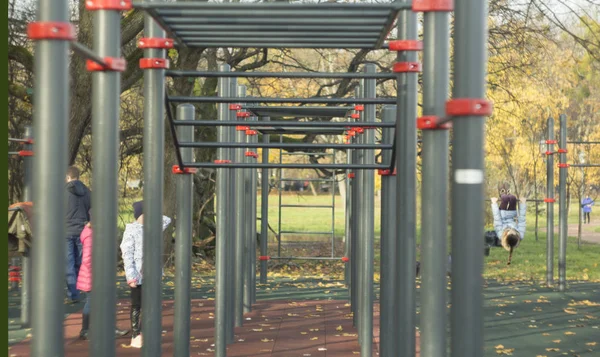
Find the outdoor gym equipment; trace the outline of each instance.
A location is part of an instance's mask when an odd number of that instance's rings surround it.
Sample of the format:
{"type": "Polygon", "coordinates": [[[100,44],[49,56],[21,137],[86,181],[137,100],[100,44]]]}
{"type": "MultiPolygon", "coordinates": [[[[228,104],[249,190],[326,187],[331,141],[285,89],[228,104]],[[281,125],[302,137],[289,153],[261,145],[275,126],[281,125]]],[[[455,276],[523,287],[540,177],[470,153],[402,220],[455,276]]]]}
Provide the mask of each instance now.
{"type": "MultiPolygon", "coordinates": [[[[146,12],[144,36],[138,43],[145,53],[139,64],[144,71],[144,251],[143,328],[145,357],[161,356],[161,284],[164,117],[166,103],[218,103],[217,144],[193,143],[191,136],[176,138],[177,164],[173,172],[188,177],[198,168],[217,168],[217,202],[215,356],[225,357],[227,343],[233,342],[234,310],[239,324],[239,308],[230,297],[239,287],[241,263],[232,268],[239,250],[235,250],[236,225],[234,201],[243,169],[263,168],[263,189],[268,168],[322,168],[351,170],[352,180],[349,260],[350,286],[362,356],[367,357],[372,353],[373,276],[373,169],[386,177],[392,209],[386,210],[386,243],[398,245],[386,260],[388,271],[396,273],[385,278],[392,289],[384,288],[386,301],[396,301],[396,309],[384,303],[380,314],[392,317],[381,341],[383,356],[415,356],[416,297],[414,275],[416,248],[416,129],[426,130],[424,166],[432,179],[423,190],[424,199],[439,194],[427,218],[426,242],[431,242],[447,228],[443,209],[447,204],[447,196],[430,185],[447,182],[447,125],[453,124],[452,210],[453,278],[451,321],[451,350],[453,356],[478,357],[483,354],[482,280],[483,258],[480,249],[483,220],[483,118],[491,114],[491,104],[484,99],[487,32],[487,3],[477,0],[456,0],[455,18],[453,95],[450,101],[442,88],[448,81],[449,12],[454,11],[451,1],[419,0],[385,3],[324,3],[320,4],[169,2],[147,0],[134,6],[146,12]],[[231,72],[227,64],[214,74],[169,71],[169,76],[211,76],[219,78],[219,97],[167,97],[165,93],[166,51],[175,43],[191,47],[233,47],[385,49],[398,53],[393,73],[377,74],[373,64],[365,65],[365,72],[349,74],[323,73],[292,74],[297,77],[352,78],[364,81],[358,98],[238,98],[235,78],[251,75],[231,72]],[[235,149],[280,147],[282,143],[257,143],[255,134],[244,142],[235,139],[235,126],[223,126],[238,118],[238,110],[228,104],[242,103],[357,104],[365,106],[356,118],[373,128],[376,104],[397,105],[385,108],[386,123],[395,122],[392,142],[375,145],[373,130],[367,129],[343,148],[330,143],[327,147],[352,151],[350,163],[296,165],[292,164],[257,163],[252,154],[242,162],[235,161],[235,149]],[[398,95],[394,98],[375,98],[375,79],[392,77],[397,80],[398,95]],[[417,119],[417,78],[421,68],[416,52],[424,49],[424,117],[417,119]],[[217,162],[194,162],[184,149],[216,146],[217,162]],[[425,13],[424,44],[418,41],[417,12],[425,13]],[[375,163],[374,149],[389,151],[389,162],[375,163]],[[396,20],[398,39],[384,43],[396,20]],[[166,29],[174,39],[164,38],[166,29]]],[[[94,271],[93,290],[102,292],[102,298],[92,299],[92,315],[96,316],[91,331],[91,356],[114,356],[116,249],[114,238],[117,233],[117,181],[120,75],[126,64],[120,53],[120,12],[133,8],[129,0],[87,0],[86,9],[94,12],[95,29],[93,51],[73,43],[75,35],[66,0],[38,0],[38,20],[28,26],[29,37],[36,42],[34,116],[35,131],[39,134],[35,171],[46,175],[34,177],[33,191],[36,208],[35,229],[42,235],[34,252],[34,295],[45,298],[33,300],[33,357],[64,355],[62,279],[64,227],[55,223],[64,220],[64,198],[61,191],[67,166],[67,134],[69,99],[69,48],[88,58],[87,69],[93,72],[93,199],[95,208],[94,271]]],[[[432,298],[424,300],[423,309],[445,312],[446,275],[436,258],[446,251],[443,241],[424,245],[423,280],[432,298]]],[[[189,276],[190,263],[181,256],[190,240],[189,216],[179,211],[178,235],[176,273],[180,280],[189,276]]],[[[423,323],[421,331],[423,356],[447,349],[440,322],[423,323]]],[[[176,304],[178,334],[188,328],[189,282],[178,280],[176,304]]],[[[173,129],[179,121],[193,129],[193,115],[187,106],[178,110],[182,120],[170,120],[173,129]]],[[[176,340],[178,354],[185,354],[188,342],[183,332],[176,340]]],[[[180,192],[189,192],[190,178],[180,180],[180,192]]],[[[191,208],[191,201],[183,201],[179,209],[191,208]]],[[[262,216],[263,232],[266,222],[266,209],[262,216]]],[[[307,144],[304,149],[314,149],[316,144],[307,144]]],[[[261,255],[261,273],[266,269],[261,255]]],[[[287,74],[273,73],[276,78],[287,74]]]]}

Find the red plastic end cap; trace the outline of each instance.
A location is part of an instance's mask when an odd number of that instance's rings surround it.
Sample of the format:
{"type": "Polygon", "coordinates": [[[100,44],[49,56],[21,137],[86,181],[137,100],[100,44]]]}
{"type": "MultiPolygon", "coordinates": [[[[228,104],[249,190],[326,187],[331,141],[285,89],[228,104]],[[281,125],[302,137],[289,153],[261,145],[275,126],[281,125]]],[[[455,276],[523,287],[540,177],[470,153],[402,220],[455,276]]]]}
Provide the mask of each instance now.
{"type": "Polygon", "coordinates": [[[101,64],[95,62],[91,60],[86,60],[86,66],[87,70],[91,72],[102,71],[108,71],[123,72],[126,68],[126,60],[123,58],[106,57],[103,59],[106,65],[105,66],[101,64]]]}
{"type": "Polygon", "coordinates": [[[27,35],[30,40],[62,40],[73,41],[76,37],[74,25],[69,22],[33,22],[27,25],[27,35]]]}
{"type": "Polygon", "coordinates": [[[20,144],[24,145],[29,144],[34,144],[34,139],[30,138],[27,138],[26,141],[25,141],[20,144]]]}
{"type": "Polygon", "coordinates": [[[197,173],[197,169],[195,168],[188,168],[188,167],[181,169],[179,165],[174,165],[172,168],[172,173],[175,174],[193,174],[197,173]]]}
{"type": "Polygon", "coordinates": [[[348,178],[355,178],[355,173],[349,173],[348,176],[348,178]]]}
{"type": "Polygon", "coordinates": [[[554,154],[555,153],[551,151],[547,151],[546,150],[545,155],[549,156],[554,154]]]}
{"type": "Polygon", "coordinates": [[[398,73],[416,73],[421,72],[422,68],[421,63],[417,62],[398,62],[394,64],[393,68],[393,72],[398,73]]]}
{"type": "Polygon", "coordinates": [[[437,11],[441,12],[443,11],[448,12],[454,10],[454,0],[413,0],[412,5],[412,10],[415,12],[432,12],[437,11]]]}
{"type": "Polygon", "coordinates": [[[389,50],[392,51],[421,51],[423,48],[423,42],[418,40],[396,40],[394,41],[390,41],[389,44],[389,50]]]}
{"type": "Polygon", "coordinates": [[[569,166],[569,164],[565,163],[559,163],[558,166],[560,168],[568,168],[569,166]]]}
{"type": "Polygon", "coordinates": [[[240,111],[236,113],[236,117],[250,117],[250,113],[248,112],[242,112],[240,111]]]}
{"type": "Polygon", "coordinates": [[[217,164],[228,164],[232,162],[229,160],[215,160],[214,163],[217,164]]]}
{"type": "Polygon", "coordinates": [[[271,259],[271,257],[269,256],[259,256],[259,260],[262,261],[267,261],[271,259]]]}
{"type": "Polygon", "coordinates": [[[173,48],[174,44],[173,40],[169,38],[141,38],[138,42],[138,48],[143,49],[169,49],[173,48]]]}
{"type": "Polygon", "coordinates": [[[350,129],[348,132],[347,136],[351,137],[356,136],[356,131],[354,129],[350,129]]]}
{"type": "Polygon", "coordinates": [[[238,104],[230,104],[229,107],[230,110],[241,110],[242,108],[242,106],[238,104]]]}
{"type": "Polygon", "coordinates": [[[341,258],[342,262],[347,263],[351,260],[347,257],[343,257],[341,258]]]}
{"type": "Polygon", "coordinates": [[[397,172],[397,170],[395,167],[393,173],[392,171],[391,173],[389,169],[380,169],[378,170],[378,174],[381,176],[396,176],[397,172]]]}
{"type": "Polygon", "coordinates": [[[435,116],[425,116],[417,118],[417,128],[421,130],[446,130],[452,128],[451,122],[441,123],[443,124],[438,124],[439,117],[435,116]]]}
{"type": "Polygon", "coordinates": [[[250,128],[249,126],[236,126],[236,131],[244,131],[244,132],[251,129],[250,128]]]}
{"type": "Polygon", "coordinates": [[[254,152],[250,151],[247,151],[245,154],[246,157],[258,158],[258,154],[254,152]]]}
{"type": "Polygon", "coordinates": [[[355,111],[364,111],[364,105],[355,105],[354,108],[355,111]]]}
{"type": "Polygon", "coordinates": [[[354,113],[349,116],[353,119],[360,119],[360,114],[356,113],[354,113]]]}
{"type": "Polygon", "coordinates": [[[356,127],[352,130],[354,130],[356,134],[360,134],[364,133],[364,128],[362,127],[356,127]]]}
{"type": "Polygon", "coordinates": [[[139,64],[140,69],[168,69],[169,67],[169,60],[162,58],[141,58],[139,64]]]}
{"type": "Polygon", "coordinates": [[[22,157],[29,157],[34,156],[34,155],[33,151],[27,150],[22,150],[18,152],[18,155],[22,157]]]}
{"type": "Polygon", "coordinates": [[[546,203],[554,203],[557,201],[553,198],[545,198],[544,201],[546,203]]]}
{"type": "Polygon", "coordinates": [[[246,130],[246,135],[253,136],[258,134],[259,133],[255,130],[246,130]]]}
{"type": "Polygon", "coordinates": [[[566,153],[569,151],[566,149],[558,149],[557,152],[560,153],[566,153]]]}
{"type": "Polygon", "coordinates": [[[549,144],[556,144],[558,143],[557,140],[546,140],[546,142],[544,143],[549,144]]]}
{"type": "Polygon", "coordinates": [[[493,107],[491,102],[484,99],[461,98],[459,99],[455,99],[449,100],[446,104],[446,113],[451,116],[491,116],[493,107]]]}
{"type": "Polygon", "coordinates": [[[131,0],[86,0],[86,10],[90,11],[101,10],[114,10],[121,11],[128,10],[132,9],[132,4],[131,0]]]}

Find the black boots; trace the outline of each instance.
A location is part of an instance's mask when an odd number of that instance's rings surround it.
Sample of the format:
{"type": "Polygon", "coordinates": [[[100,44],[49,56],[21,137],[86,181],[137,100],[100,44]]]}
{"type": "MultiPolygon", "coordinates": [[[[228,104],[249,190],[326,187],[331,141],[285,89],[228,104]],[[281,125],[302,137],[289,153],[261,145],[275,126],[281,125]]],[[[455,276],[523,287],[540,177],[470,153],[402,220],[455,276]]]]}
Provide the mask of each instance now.
{"type": "Polygon", "coordinates": [[[140,318],[141,312],[139,308],[132,308],[130,314],[131,325],[132,331],[132,338],[134,338],[141,334],[141,329],[140,318]]]}
{"type": "Polygon", "coordinates": [[[82,323],[82,328],[80,332],[80,339],[85,340],[89,339],[88,338],[89,323],[89,319],[90,315],[88,314],[83,314],[82,323]]]}

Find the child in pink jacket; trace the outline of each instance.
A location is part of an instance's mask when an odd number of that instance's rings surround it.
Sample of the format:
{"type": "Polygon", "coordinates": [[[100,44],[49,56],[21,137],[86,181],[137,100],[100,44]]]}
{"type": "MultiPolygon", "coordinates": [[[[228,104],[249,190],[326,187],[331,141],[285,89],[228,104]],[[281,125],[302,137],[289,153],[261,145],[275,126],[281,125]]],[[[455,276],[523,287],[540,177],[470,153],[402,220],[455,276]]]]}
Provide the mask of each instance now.
{"type": "MultiPolygon", "coordinates": [[[[80,338],[84,340],[88,339],[88,335],[90,316],[91,293],[92,287],[92,237],[93,235],[91,222],[87,222],[80,236],[82,247],[82,258],[76,287],[77,289],[86,293],[86,301],[83,309],[82,320],[82,328],[80,332],[80,338]]],[[[114,329],[117,337],[126,335],[129,331],[125,330],[114,329]]],[[[91,221],[91,211],[89,215],[91,221]]]]}

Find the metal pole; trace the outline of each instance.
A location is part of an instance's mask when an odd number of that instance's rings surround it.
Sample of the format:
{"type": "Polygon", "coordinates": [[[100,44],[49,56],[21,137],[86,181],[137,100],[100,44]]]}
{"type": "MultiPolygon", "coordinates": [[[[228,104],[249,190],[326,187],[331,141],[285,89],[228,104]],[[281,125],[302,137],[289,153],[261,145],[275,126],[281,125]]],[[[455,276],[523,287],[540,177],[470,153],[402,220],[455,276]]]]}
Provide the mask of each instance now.
{"type": "MultiPolygon", "coordinates": [[[[453,117],[452,164],[453,168],[452,199],[452,271],[453,283],[451,297],[452,304],[451,315],[451,349],[453,357],[476,357],[484,355],[483,344],[483,279],[482,228],[484,224],[483,216],[484,172],[484,133],[485,117],[475,110],[469,115],[458,115],[453,117]]],[[[456,0],[455,15],[453,99],[470,99],[481,100],[485,98],[486,88],[488,3],[484,1],[474,0],[456,0]]]]}
{"type": "MultiPolygon", "coordinates": [[[[162,289],[163,239],[162,220],[164,177],[164,69],[156,68],[144,69],[144,176],[144,201],[143,205],[144,221],[144,245],[143,250],[144,272],[144,280],[142,292],[142,331],[144,338],[142,353],[143,357],[162,356],[162,318],[161,314],[162,306],[162,289]]],[[[165,38],[165,33],[149,14],[145,14],[145,36],[152,38],[165,38]]],[[[144,49],[144,58],[165,58],[165,49],[144,49]]],[[[114,28],[119,30],[118,21],[114,28]]],[[[118,138],[118,131],[114,135],[118,138]]]]}
{"type": "Polygon", "coordinates": [[[550,287],[554,285],[554,199],[555,195],[554,178],[554,145],[552,142],[555,136],[554,131],[554,119],[550,116],[547,121],[548,127],[548,140],[547,151],[553,154],[546,155],[547,161],[547,193],[546,197],[553,202],[547,202],[547,239],[546,243],[547,253],[547,268],[546,281],[548,286],[550,287]]]}
{"type": "MultiPolygon", "coordinates": [[[[352,208],[351,211],[351,232],[352,230],[351,239],[352,239],[351,246],[352,247],[350,260],[351,264],[351,275],[352,279],[351,286],[351,306],[353,314],[353,326],[358,327],[358,307],[359,299],[358,295],[359,287],[359,281],[358,268],[360,264],[359,255],[360,248],[358,244],[358,239],[359,219],[362,207],[359,203],[360,183],[360,170],[351,170],[353,171],[351,203],[352,208]]],[[[353,149],[352,152],[352,160],[353,164],[360,164],[360,159],[359,150],[353,149]]],[[[362,84],[356,88],[355,94],[356,98],[361,98],[362,94],[362,84]]],[[[361,134],[357,133],[351,140],[355,143],[359,143],[361,134]]]]}
{"type": "MultiPolygon", "coordinates": [[[[225,357],[226,355],[228,316],[227,310],[228,306],[227,301],[227,269],[228,244],[227,239],[228,209],[227,204],[228,182],[229,170],[225,168],[217,168],[216,196],[217,219],[216,232],[216,251],[215,302],[215,357],[225,357]]],[[[225,78],[219,78],[219,96],[228,96],[230,90],[229,79],[225,78]]],[[[218,120],[223,121],[227,120],[229,115],[229,109],[227,104],[218,104],[218,120]]],[[[217,129],[217,138],[219,142],[226,142],[228,139],[228,129],[220,126],[217,129]]],[[[222,160],[226,160],[228,149],[222,148],[217,149],[217,159],[222,160]]],[[[222,72],[226,72],[230,71],[230,66],[226,64],[222,64],[218,69],[222,72]]]]}
{"type": "MultiPolygon", "coordinates": [[[[351,201],[352,181],[350,177],[351,170],[347,168],[345,177],[346,185],[345,215],[345,235],[344,239],[345,247],[344,256],[348,258],[350,257],[352,249],[351,240],[351,201]]],[[[352,297],[350,292],[351,286],[351,267],[352,261],[350,261],[345,264],[344,269],[344,276],[345,283],[349,290],[350,300],[351,305],[352,303],[352,297]]],[[[346,163],[351,165],[352,161],[352,150],[347,148],[346,153],[346,163]]],[[[352,121],[349,117],[347,121],[352,121]]],[[[349,140],[345,143],[349,144],[349,140]]]]}
{"type": "MultiPolygon", "coordinates": [[[[447,243],[448,189],[448,158],[449,136],[446,125],[422,131],[422,178],[421,233],[422,278],[421,289],[421,357],[445,357],[447,350],[447,309],[446,305],[447,297],[447,243]]],[[[450,29],[448,12],[424,12],[423,87],[423,116],[445,117],[445,106],[449,92],[449,39],[450,29]]]]}
{"type": "MultiPolygon", "coordinates": [[[[190,356],[190,326],[191,304],[191,272],[193,201],[193,177],[189,172],[177,176],[177,190],[178,206],[176,221],[175,260],[175,278],[174,333],[174,356],[190,356]]],[[[190,104],[182,104],[177,106],[177,120],[195,120],[195,107],[190,104]]],[[[180,140],[194,140],[194,128],[187,129],[180,127],[177,132],[180,140]]],[[[183,161],[193,161],[193,154],[192,149],[182,149],[181,154],[183,161]]]]}
{"type": "MultiPolygon", "coordinates": [[[[21,286],[21,326],[26,327],[30,326],[31,298],[30,290],[31,292],[31,251],[27,250],[21,257],[21,271],[22,277],[21,286]]],[[[29,156],[25,156],[23,159],[24,172],[23,201],[28,202],[32,201],[33,197],[32,187],[33,173],[33,157],[29,156]]],[[[29,125],[25,127],[25,134],[24,139],[29,140],[33,140],[33,128],[29,125]]],[[[24,145],[24,150],[32,151],[32,145],[28,143],[24,145]]]]}
{"type": "MultiPolygon", "coordinates": [[[[92,254],[92,266],[93,276],[92,291],[102,294],[91,301],[91,314],[93,322],[90,327],[90,347],[92,356],[115,356],[116,294],[116,281],[117,251],[114,239],[118,234],[117,220],[118,210],[118,172],[119,138],[120,92],[121,76],[119,71],[101,71],[92,73],[92,130],[93,134],[92,167],[95,168],[92,175],[92,200],[94,208],[93,222],[94,236],[92,254]]],[[[100,30],[94,35],[93,48],[98,56],[120,58],[120,24],[121,12],[110,10],[101,10],[94,13],[95,29],[100,30]]],[[[146,277],[151,277],[153,273],[149,262],[146,277]]],[[[147,309],[143,312],[148,316],[152,316],[152,309],[147,309]]],[[[145,95],[146,101],[152,102],[151,96],[145,95]]],[[[152,188],[152,183],[145,179],[145,184],[152,188]]],[[[162,110],[159,118],[162,131],[162,110]]],[[[143,285],[152,285],[146,279],[143,285]]],[[[150,262],[156,263],[150,254],[150,262]]],[[[158,101],[162,104],[162,94],[158,101]]],[[[157,89],[162,93],[162,87],[157,89]]],[[[150,341],[153,335],[148,335],[150,341]]],[[[160,324],[160,315],[157,323],[160,324]]],[[[160,337],[160,325],[158,332],[160,337]]]]}
{"type": "MultiPolygon", "coordinates": [[[[251,247],[250,254],[251,261],[250,267],[251,297],[251,302],[253,305],[256,301],[256,253],[257,231],[257,177],[258,173],[256,169],[250,169],[251,179],[250,183],[251,187],[249,191],[251,201],[250,206],[250,211],[251,215],[250,219],[251,223],[250,236],[251,247]]],[[[251,136],[252,142],[257,143],[258,141],[258,135],[256,133],[251,136]]],[[[257,121],[258,117],[252,117],[250,121],[257,121]]],[[[257,162],[257,156],[252,158],[252,162],[257,162]]]]}
{"type": "MultiPolygon", "coordinates": [[[[229,168],[228,173],[228,192],[226,204],[227,209],[227,213],[230,218],[230,222],[227,226],[228,230],[227,238],[228,242],[228,256],[227,261],[230,263],[227,265],[228,277],[227,281],[228,289],[228,311],[227,344],[234,343],[235,313],[235,265],[233,262],[235,258],[235,236],[236,232],[235,221],[235,170],[229,168]]],[[[231,78],[229,83],[230,87],[230,96],[236,98],[237,90],[237,79],[231,78]]],[[[235,127],[228,127],[228,136],[227,142],[234,142],[236,134],[235,127]]],[[[235,150],[231,149],[227,149],[227,158],[231,163],[235,162],[235,150]]],[[[234,120],[236,113],[229,109],[227,118],[228,122],[234,120]]]]}
{"type": "MultiPolygon", "coordinates": [[[[269,168],[263,168],[261,172],[261,226],[260,249],[260,255],[263,257],[267,256],[268,244],[268,211],[269,189],[269,168]]],[[[267,261],[261,258],[260,263],[260,284],[267,284],[267,277],[268,273],[267,268],[267,261]]],[[[269,149],[265,147],[262,151],[262,163],[268,163],[269,159],[269,149]]],[[[263,135],[263,143],[269,143],[270,139],[270,135],[263,135]]],[[[261,117],[264,122],[271,121],[269,117],[261,117]]]]}
{"type": "MultiPolygon", "coordinates": [[[[558,257],[559,279],[559,291],[566,291],[566,256],[568,232],[568,214],[567,209],[566,186],[568,169],[567,162],[567,156],[566,152],[560,152],[559,189],[559,248],[558,257]]],[[[562,114],[559,116],[560,126],[560,139],[559,146],[562,150],[567,148],[567,119],[566,115],[562,114]]]]}
{"type": "MultiPolygon", "coordinates": [[[[395,338],[398,342],[397,355],[409,357],[415,355],[416,346],[416,302],[415,277],[416,255],[416,151],[417,141],[416,128],[417,106],[417,73],[402,73],[397,76],[398,96],[397,101],[396,156],[398,164],[397,183],[397,234],[400,238],[398,246],[399,253],[398,282],[398,288],[401,292],[398,302],[398,311],[395,317],[400,323],[399,328],[395,333],[395,338]]],[[[398,38],[405,40],[417,40],[417,14],[411,11],[402,11],[398,21],[398,38]]],[[[414,62],[418,61],[417,54],[413,51],[398,52],[398,62],[414,62]]]]}
{"type": "MultiPolygon", "coordinates": [[[[243,325],[244,306],[248,297],[245,293],[244,282],[244,276],[246,259],[245,254],[245,237],[248,232],[245,223],[247,213],[245,203],[246,199],[245,180],[244,178],[246,169],[233,169],[233,181],[234,189],[233,204],[235,224],[235,244],[234,259],[232,263],[234,267],[234,298],[235,302],[234,309],[234,319],[235,327],[239,327],[243,325]]],[[[235,141],[238,143],[246,143],[245,127],[241,126],[236,129],[235,141]]],[[[235,156],[235,161],[240,163],[245,161],[245,148],[233,149],[235,156]]],[[[246,91],[245,86],[236,86],[234,89],[240,98],[245,97],[246,91]]]]}
{"type": "MultiPolygon", "coordinates": [[[[398,237],[396,233],[396,199],[397,181],[395,172],[381,171],[381,204],[380,271],[380,356],[396,356],[396,346],[394,333],[398,328],[398,322],[394,317],[395,308],[399,298],[398,281],[398,267],[399,261],[397,255],[398,237]]],[[[382,111],[382,120],[386,122],[394,122],[396,118],[396,106],[385,106],[382,111]]],[[[382,142],[389,143],[393,141],[393,129],[384,129],[382,133],[382,142]]],[[[391,152],[383,152],[382,162],[387,163],[391,161],[391,152]]]]}
{"type": "MultiPolygon", "coordinates": [[[[41,173],[33,177],[33,198],[36,208],[33,225],[36,238],[36,246],[32,253],[33,274],[32,295],[37,297],[32,304],[32,356],[36,357],[64,355],[63,321],[64,317],[63,295],[65,267],[65,243],[66,233],[64,225],[56,222],[64,222],[66,202],[63,191],[67,166],[68,127],[69,109],[69,40],[44,39],[36,41],[34,62],[35,86],[38,90],[34,98],[34,117],[35,133],[40,133],[35,143],[34,172],[41,173]]],[[[64,0],[38,0],[37,21],[69,23],[69,11],[68,2],[64,0]]]]}

